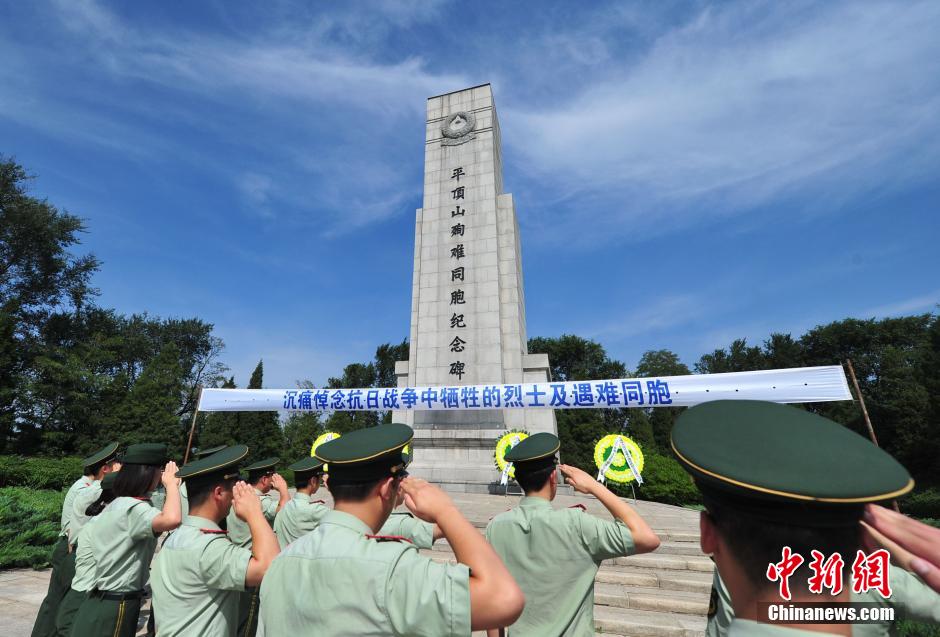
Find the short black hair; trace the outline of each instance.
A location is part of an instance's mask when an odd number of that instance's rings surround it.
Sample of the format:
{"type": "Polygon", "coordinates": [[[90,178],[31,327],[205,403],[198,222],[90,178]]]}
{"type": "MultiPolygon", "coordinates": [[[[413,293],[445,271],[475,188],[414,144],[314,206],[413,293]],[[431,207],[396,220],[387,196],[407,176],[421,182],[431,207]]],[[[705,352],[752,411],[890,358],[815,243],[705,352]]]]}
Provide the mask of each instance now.
{"type": "Polygon", "coordinates": [[[220,474],[217,478],[200,480],[196,479],[186,481],[188,503],[190,508],[202,505],[217,486],[221,486],[227,489],[232,489],[238,478],[225,478],[220,474]]]}
{"type": "Polygon", "coordinates": [[[295,488],[299,489],[308,487],[310,479],[315,478],[320,480],[323,474],[312,474],[308,473],[306,474],[295,474],[295,488]]]}
{"type": "MultiPolygon", "coordinates": [[[[793,552],[809,560],[812,550],[820,551],[827,558],[834,553],[840,554],[845,562],[843,576],[861,545],[860,528],[857,522],[843,526],[799,526],[799,516],[794,516],[793,524],[766,521],[735,509],[719,502],[708,500],[706,504],[706,513],[730,549],[751,585],[758,591],[777,586],[767,578],[768,565],[781,561],[783,547],[788,546],[793,552]]],[[[790,584],[795,590],[805,592],[808,588],[806,578],[791,578],[790,584]]]]}
{"type": "Polygon", "coordinates": [[[518,463],[515,467],[515,478],[525,493],[528,493],[542,489],[548,481],[550,476],[555,470],[555,465],[544,466],[533,471],[529,471],[522,469],[518,463]]]}
{"type": "Polygon", "coordinates": [[[128,464],[123,466],[115,479],[113,490],[117,497],[143,497],[149,493],[155,480],[160,474],[162,467],[153,465],[128,464]]]}
{"type": "Polygon", "coordinates": [[[262,479],[267,476],[271,476],[276,472],[272,469],[266,469],[255,472],[248,472],[248,478],[247,483],[254,486],[262,479]]]}
{"type": "Polygon", "coordinates": [[[374,488],[386,478],[382,478],[366,482],[351,482],[339,480],[332,478],[326,483],[335,503],[343,501],[356,503],[365,501],[374,488]]]}

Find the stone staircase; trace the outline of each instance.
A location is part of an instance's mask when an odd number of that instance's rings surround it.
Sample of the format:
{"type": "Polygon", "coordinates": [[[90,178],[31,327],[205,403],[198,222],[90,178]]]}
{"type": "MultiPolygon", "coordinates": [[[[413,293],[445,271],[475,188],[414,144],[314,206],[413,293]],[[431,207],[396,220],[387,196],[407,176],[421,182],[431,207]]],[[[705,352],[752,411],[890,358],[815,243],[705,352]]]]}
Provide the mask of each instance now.
{"type": "MultiPolygon", "coordinates": [[[[713,567],[711,560],[701,553],[698,542],[698,512],[650,502],[628,500],[651,525],[663,542],[655,553],[606,560],[601,566],[596,577],[594,618],[596,634],[608,637],[697,637],[704,634],[713,567]]],[[[481,532],[492,517],[516,504],[518,497],[469,494],[451,494],[460,509],[481,532]]],[[[588,496],[558,496],[553,504],[558,508],[581,504],[587,506],[587,513],[611,519],[606,510],[596,499],[588,496]]],[[[431,550],[421,552],[438,561],[453,561],[454,555],[446,541],[440,539],[431,550]]]]}

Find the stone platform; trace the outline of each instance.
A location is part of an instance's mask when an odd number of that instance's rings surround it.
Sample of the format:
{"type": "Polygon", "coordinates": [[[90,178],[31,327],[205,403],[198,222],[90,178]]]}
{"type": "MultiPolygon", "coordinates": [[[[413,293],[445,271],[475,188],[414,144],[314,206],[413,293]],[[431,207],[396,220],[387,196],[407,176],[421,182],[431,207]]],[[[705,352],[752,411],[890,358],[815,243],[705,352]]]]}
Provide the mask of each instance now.
{"type": "MultiPolygon", "coordinates": [[[[634,506],[660,536],[662,544],[655,553],[605,561],[597,574],[595,594],[595,631],[608,637],[691,637],[703,635],[713,568],[712,563],[699,549],[698,513],[692,510],[639,500],[634,506]]],[[[47,588],[50,571],[14,570],[0,573],[0,617],[4,618],[2,634],[11,637],[27,637],[47,588]]],[[[519,498],[515,496],[497,496],[467,493],[452,493],[452,497],[459,508],[477,528],[482,530],[492,517],[514,506],[519,498]]],[[[611,518],[606,510],[595,498],[579,495],[560,495],[553,504],[559,508],[583,503],[590,514],[611,518]]],[[[440,540],[433,549],[422,553],[441,561],[453,560],[454,556],[446,541],[440,540]]],[[[329,494],[322,488],[316,497],[329,500],[329,494]]],[[[146,620],[146,609],[141,616],[142,625],[146,620]]]]}

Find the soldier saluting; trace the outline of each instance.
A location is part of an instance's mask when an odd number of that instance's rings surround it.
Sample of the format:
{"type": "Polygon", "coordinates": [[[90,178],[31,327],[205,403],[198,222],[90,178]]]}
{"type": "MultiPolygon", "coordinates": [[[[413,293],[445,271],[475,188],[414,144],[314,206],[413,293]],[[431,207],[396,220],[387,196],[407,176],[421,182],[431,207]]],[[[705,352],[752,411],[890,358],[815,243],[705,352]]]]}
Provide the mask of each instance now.
{"type": "Polygon", "coordinates": [[[263,513],[260,500],[251,487],[239,481],[239,464],[249,451],[245,445],[236,445],[185,466],[177,474],[187,486],[189,497],[189,512],[178,529],[167,540],[154,561],[151,580],[158,635],[169,637],[188,635],[227,637],[235,634],[238,622],[240,593],[248,587],[257,587],[278,550],[277,541],[263,513]],[[252,541],[249,549],[234,543],[219,526],[231,510],[248,526],[252,541]]]}
{"type": "Polygon", "coordinates": [[[317,448],[316,457],[330,465],[329,487],[335,508],[324,517],[316,529],[287,546],[270,567],[261,587],[261,623],[258,631],[266,637],[314,634],[335,637],[386,634],[444,637],[451,635],[469,636],[471,630],[482,630],[513,623],[523,609],[524,597],[504,565],[478,531],[465,519],[443,491],[423,481],[407,477],[402,449],[413,439],[413,430],[406,425],[394,423],[348,433],[317,448]],[[441,564],[419,554],[415,546],[402,538],[377,535],[397,503],[402,490],[408,510],[426,522],[438,524],[454,550],[458,564],[441,564]]]}

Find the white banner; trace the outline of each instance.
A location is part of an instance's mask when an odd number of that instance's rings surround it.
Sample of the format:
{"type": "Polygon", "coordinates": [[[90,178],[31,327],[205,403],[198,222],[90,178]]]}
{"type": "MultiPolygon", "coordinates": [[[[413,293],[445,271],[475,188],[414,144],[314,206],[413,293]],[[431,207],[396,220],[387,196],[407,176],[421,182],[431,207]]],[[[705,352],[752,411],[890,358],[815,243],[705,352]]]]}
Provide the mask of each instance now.
{"type": "Polygon", "coordinates": [[[688,406],[721,399],[762,400],[783,403],[826,402],[852,399],[842,366],[827,366],[745,372],[648,378],[587,381],[394,388],[334,389],[237,389],[203,388],[198,407],[200,411],[374,411],[396,410],[417,411],[440,410],[525,409],[638,408],[669,406],[688,406]]]}

